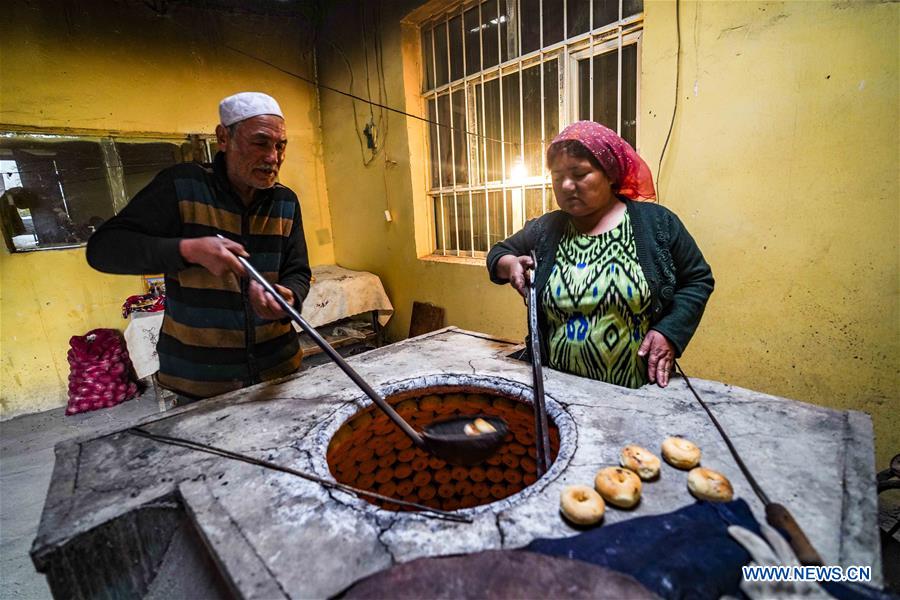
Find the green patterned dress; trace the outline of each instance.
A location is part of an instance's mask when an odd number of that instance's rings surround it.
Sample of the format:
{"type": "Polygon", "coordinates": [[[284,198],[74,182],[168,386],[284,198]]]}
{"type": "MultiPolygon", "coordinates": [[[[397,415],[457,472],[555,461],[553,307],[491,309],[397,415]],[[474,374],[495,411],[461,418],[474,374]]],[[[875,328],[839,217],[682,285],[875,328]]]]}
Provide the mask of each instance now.
{"type": "Polygon", "coordinates": [[[542,294],[541,302],[549,325],[549,365],[555,369],[621,386],[636,388],[647,383],[646,366],[636,353],[649,327],[650,290],[638,261],[632,227],[627,210],[620,224],[611,230],[595,236],[580,234],[570,222],[558,246],[553,269],[542,294]]]}

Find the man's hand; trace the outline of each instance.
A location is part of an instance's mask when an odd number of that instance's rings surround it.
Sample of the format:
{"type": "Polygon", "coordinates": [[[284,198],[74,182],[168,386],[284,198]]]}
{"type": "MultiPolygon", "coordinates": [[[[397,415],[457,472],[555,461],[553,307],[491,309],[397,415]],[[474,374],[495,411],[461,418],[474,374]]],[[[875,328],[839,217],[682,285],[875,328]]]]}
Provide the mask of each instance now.
{"type": "Polygon", "coordinates": [[[179,244],[179,251],[186,262],[201,265],[218,278],[228,273],[232,273],[239,278],[244,275],[244,269],[234,254],[238,254],[245,257],[250,256],[241,244],[228,239],[211,236],[207,237],[182,239],[179,244]]]}
{"type": "Polygon", "coordinates": [[[526,255],[520,256],[507,255],[500,258],[497,264],[496,271],[497,276],[502,279],[508,279],[511,286],[521,295],[525,297],[527,293],[527,277],[526,270],[535,268],[531,257],[526,255]]]}
{"type": "Polygon", "coordinates": [[[669,381],[669,377],[674,363],[675,354],[674,347],[664,335],[654,330],[649,330],[638,350],[638,356],[648,358],[648,377],[651,383],[656,383],[662,388],[666,387],[669,381]]]}
{"type": "MultiPolygon", "coordinates": [[[[251,305],[258,316],[264,319],[271,320],[277,320],[285,318],[287,314],[281,307],[274,297],[255,281],[251,281],[249,291],[251,305]]],[[[292,306],[294,305],[294,295],[292,291],[283,286],[274,283],[274,287],[285,300],[292,306]]]]}

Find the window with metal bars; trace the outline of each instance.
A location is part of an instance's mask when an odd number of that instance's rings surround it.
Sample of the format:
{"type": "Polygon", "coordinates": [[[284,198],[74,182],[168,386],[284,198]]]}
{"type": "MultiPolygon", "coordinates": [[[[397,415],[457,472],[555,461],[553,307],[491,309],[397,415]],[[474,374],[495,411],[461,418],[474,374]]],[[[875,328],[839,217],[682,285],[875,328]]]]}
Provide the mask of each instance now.
{"type": "Polygon", "coordinates": [[[429,189],[434,227],[434,255],[483,257],[492,245],[521,228],[525,221],[555,208],[544,152],[548,143],[566,124],[583,119],[595,120],[615,130],[636,147],[639,66],[643,0],[488,0],[463,4],[424,23],[421,28],[423,63],[423,95],[430,123],[428,137],[429,189]]]}

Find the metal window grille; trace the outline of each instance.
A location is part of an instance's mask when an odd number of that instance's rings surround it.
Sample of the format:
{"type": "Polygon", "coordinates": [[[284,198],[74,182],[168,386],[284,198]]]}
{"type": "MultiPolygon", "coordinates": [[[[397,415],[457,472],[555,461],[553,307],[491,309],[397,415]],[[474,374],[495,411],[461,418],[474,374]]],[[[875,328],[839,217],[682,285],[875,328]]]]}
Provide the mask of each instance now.
{"type": "Polygon", "coordinates": [[[637,106],[643,0],[489,0],[463,3],[422,24],[423,94],[430,124],[428,133],[429,189],[434,227],[434,255],[483,258],[491,246],[521,228],[525,221],[552,210],[554,202],[543,154],[550,140],[565,124],[581,119],[596,120],[614,129],[634,146],[638,138],[637,106]]]}

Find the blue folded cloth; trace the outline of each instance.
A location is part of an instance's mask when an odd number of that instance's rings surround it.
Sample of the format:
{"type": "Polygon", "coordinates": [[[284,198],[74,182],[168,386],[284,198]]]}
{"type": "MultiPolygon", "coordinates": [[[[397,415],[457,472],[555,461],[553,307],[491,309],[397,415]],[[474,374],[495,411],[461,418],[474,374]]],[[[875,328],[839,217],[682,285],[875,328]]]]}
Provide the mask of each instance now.
{"type": "MultiPolygon", "coordinates": [[[[742,576],[741,568],[752,560],[748,552],[728,535],[727,528],[732,525],[739,525],[762,537],[760,527],[745,501],[739,499],[728,503],[697,502],[667,514],[637,518],[587,531],[572,537],[556,539],[536,539],[523,550],[584,561],[631,575],[656,594],[668,599],[717,599],[726,594],[737,597],[744,597],[739,588],[742,576]]],[[[835,583],[822,584],[829,593],[842,600],[865,600],[891,597],[873,588],[835,583]]]]}
{"type": "Polygon", "coordinates": [[[740,596],[741,566],[750,562],[751,556],[727,534],[727,526],[740,525],[761,536],[761,531],[746,502],[740,499],[727,503],[698,502],[668,514],[635,518],[622,522],[590,530],[572,537],[556,539],[535,539],[525,550],[580,560],[629,574],[663,598],[718,598],[725,594],[740,596]]]}

